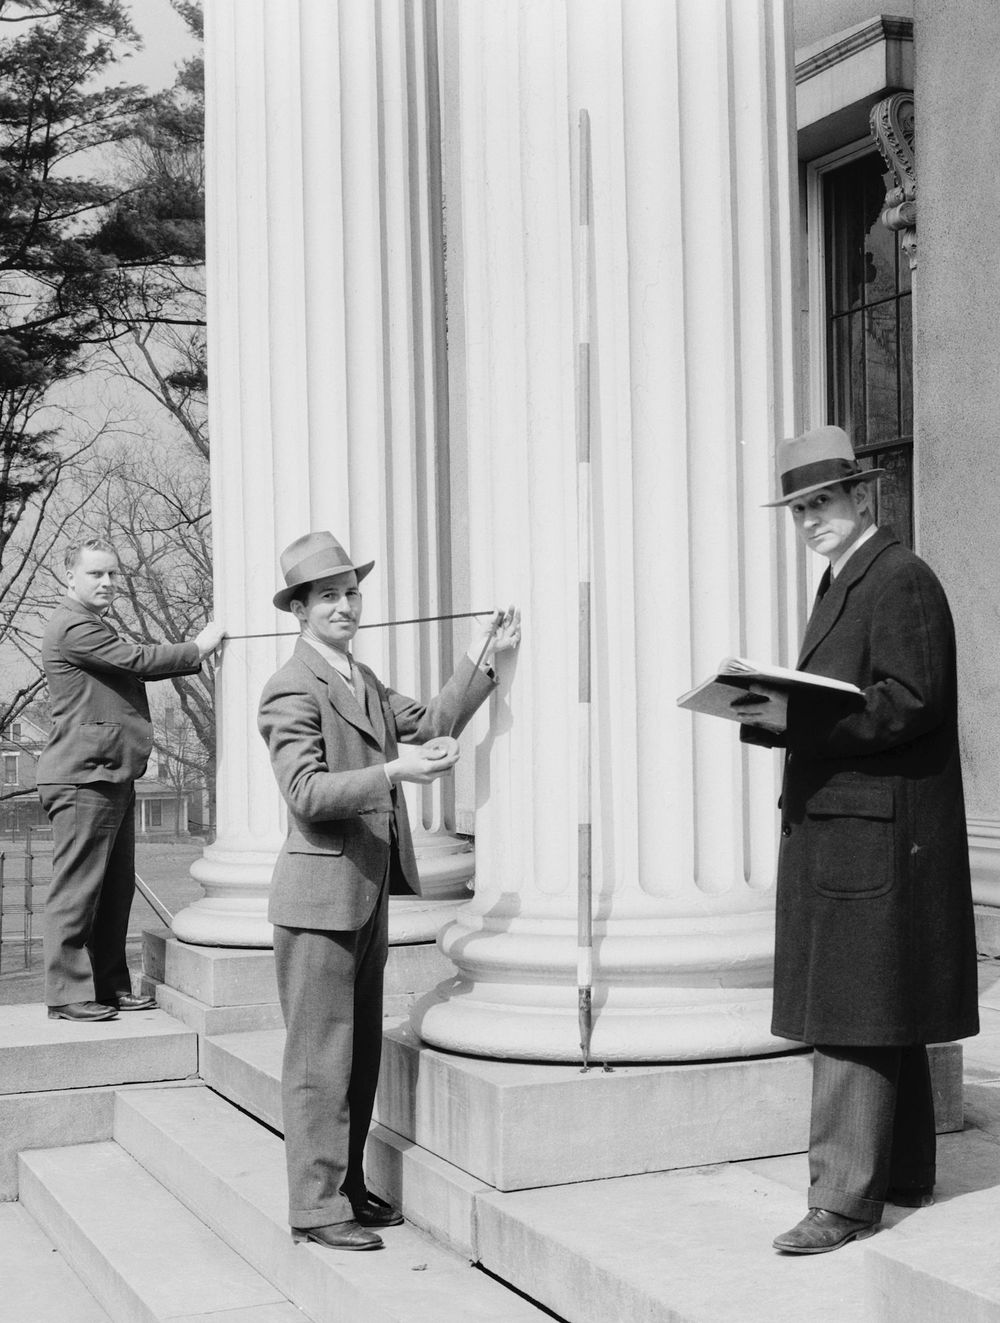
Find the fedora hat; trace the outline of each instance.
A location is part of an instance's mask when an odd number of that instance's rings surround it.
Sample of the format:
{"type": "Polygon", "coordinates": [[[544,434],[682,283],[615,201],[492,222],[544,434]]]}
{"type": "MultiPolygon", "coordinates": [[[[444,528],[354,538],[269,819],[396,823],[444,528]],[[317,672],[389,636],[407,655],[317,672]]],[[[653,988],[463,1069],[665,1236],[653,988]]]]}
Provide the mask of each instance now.
{"type": "Polygon", "coordinates": [[[763,504],[770,507],[780,506],[826,487],[857,479],[870,479],[886,472],[880,468],[863,469],[856,459],[848,434],[838,426],[826,425],[809,430],[801,436],[780,441],[777,450],[777,467],[781,495],[775,500],[763,504]]]}
{"type": "Polygon", "coordinates": [[[307,533],[293,542],[280,554],[280,566],[287,586],[273,596],[273,605],[282,611],[290,611],[290,601],[304,586],[321,579],[354,571],[359,582],[373,569],[374,561],[356,566],[342,545],[327,531],[307,533]]]}

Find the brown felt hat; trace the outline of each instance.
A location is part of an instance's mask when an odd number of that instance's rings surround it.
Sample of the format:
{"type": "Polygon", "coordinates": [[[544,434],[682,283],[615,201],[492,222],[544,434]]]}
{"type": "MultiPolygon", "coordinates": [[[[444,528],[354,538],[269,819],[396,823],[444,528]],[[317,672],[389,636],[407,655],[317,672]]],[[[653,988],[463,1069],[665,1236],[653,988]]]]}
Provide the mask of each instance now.
{"type": "Polygon", "coordinates": [[[801,436],[780,441],[777,450],[777,467],[781,496],[765,505],[771,507],[780,506],[823,488],[849,481],[873,478],[886,472],[880,468],[863,469],[857,460],[847,433],[838,426],[826,425],[809,430],[801,436]]]}
{"type": "Polygon", "coordinates": [[[354,564],[345,548],[327,531],[309,533],[295,540],[280,555],[280,566],[287,586],[273,596],[273,605],[282,611],[290,611],[290,600],[305,586],[322,579],[354,571],[359,582],[373,569],[374,561],[358,565],[354,564]]]}

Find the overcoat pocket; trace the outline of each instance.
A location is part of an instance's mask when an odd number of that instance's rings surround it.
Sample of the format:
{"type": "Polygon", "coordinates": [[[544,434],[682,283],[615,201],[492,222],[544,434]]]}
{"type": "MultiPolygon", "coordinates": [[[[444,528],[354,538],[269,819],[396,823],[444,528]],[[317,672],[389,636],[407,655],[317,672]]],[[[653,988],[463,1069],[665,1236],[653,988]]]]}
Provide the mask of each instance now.
{"type": "Polygon", "coordinates": [[[806,807],[806,856],[809,880],[819,894],[839,899],[868,899],[886,894],[894,885],[894,794],[891,784],[829,784],[811,796],[806,807]]]}

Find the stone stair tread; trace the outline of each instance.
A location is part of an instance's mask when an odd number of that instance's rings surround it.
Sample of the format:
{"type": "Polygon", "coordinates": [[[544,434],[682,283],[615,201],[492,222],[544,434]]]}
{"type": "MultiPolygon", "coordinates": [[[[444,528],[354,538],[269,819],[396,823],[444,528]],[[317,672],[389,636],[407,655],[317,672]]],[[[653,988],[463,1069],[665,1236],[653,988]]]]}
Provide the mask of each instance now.
{"type": "Polygon", "coordinates": [[[9,1319],[35,1323],[111,1323],[111,1319],[31,1216],[19,1203],[0,1203],[0,1279],[3,1297],[3,1316],[9,1319]]]}
{"type": "Polygon", "coordinates": [[[900,1223],[892,1236],[876,1236],[867,1243],[869,1283],[880,1323],[938,1323],[942,1319],[975,1319],[977,1323],[1000,1323],[1000,1278],[997,1271],[998,1238],[995,1229],[1000,1223],[1000,1185],[975,1189],[967,1177],[978,1167],[978,1184],[997,1179],[996,1170],[1000,1157],[996,1145],[974,1131],[967,1138],[964,1173],[950,1186],[942,1181],[936,1192],[937,1203],[900,1223]]]}
{"type": "Polygon", "coordinates": [[[254,1323],[301,1323],[302,1315],[264,1278],[114,1142],[103,1142],[21,1153],[20,1199],[113,1317],[132,1320],[193,1320],[219,1312],[254,1323]]]}
{"type": "Polygon", "coordinates": [[[481,1196],[477,1202],[479,1244],[484,1267],[499,1272],[501,1263],[522,1289],[537,1276],[539,1302],[578,1323],[605,1323],[609,1319],[642,1319],[646,1323],[739,1323],[766,1318],[768,1323],[837,1323],[866,1317],[862,1257],[865,1242],[849,1245],[835,1254],[797,1258],[778,1255],[770,1246],[774,1236],[794,1224],[804,1213],[802,1194],[732,1163],[713,1166],[481,1196]],[[545,1268],[535,1274],[532,1260],[545,1268]]]}
{"type": "Polygon", "coordinates": [[[285,1029],[281,1028],[259,1029],[229,1033],[217,1036],[212,1041],[232,1055],[275,1078],[280,1079],[282,1057],[285,1040],[285,1029]]]}
{"type": "Polygon", "coordinates": [[[121,1093],[116,1101],[115,1138],[225,1239],[317,1323],[351,1323],[362,1316],[370,1323],[440,1323],[455,1317],[460,1302],[462,1323],[526,1323],[543,1318],[543,1312],[409,1225],[386,1229],[384,1249],[373,1253],[355,1254],[327,1250],[311,1244],[293,1244],[287,1225],[287,1191],[283,1145],[279,1137],[205,1087],[184,1089],[140,1089],[121,1093]]]}
{"type": "Polygon", "coordinates": [[[160,1009],[122,1014],[116,1019],[91,1024],[49,1019],[44,1005],[29,1003],[4,1007],[0,1022],[0,1079],[5,1082],[0,1092],[23,1093],[184,1078],[198,1072],[198,1036],[160,1009]]]}

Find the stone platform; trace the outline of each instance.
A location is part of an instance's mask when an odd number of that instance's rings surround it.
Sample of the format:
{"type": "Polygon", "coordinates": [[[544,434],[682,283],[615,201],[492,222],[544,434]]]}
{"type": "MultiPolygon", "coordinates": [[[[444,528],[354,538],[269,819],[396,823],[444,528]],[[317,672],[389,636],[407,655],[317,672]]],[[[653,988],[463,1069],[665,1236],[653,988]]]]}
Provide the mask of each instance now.
{"type": "MultiPolygon", "coordinates": [[[[772,1057],[695,1063],[618,1066],[606,1073],[598,1066],[583,1074],[579,1066],[486,1060],[440,1051],[423,1045],[404,1022],[385,1031],[377,1110],[380,1122],[395,1133],[500,1191],[505,1191],[624,1176],[801,1151],[807,1147],[812,1073],[811,1052],[799,1051],[772,1057]]],[[[962,1127],[962,1053],[958,1044],[935,1045],[930,1053],[939,1133],[962,1127]]]]}
{"type": "MultiPolygon", "coordinates": [[[[272,950],[198,945],[183,942],[162,931],[149,930],[143,934],[143,991],[156,996],[159,1006],[200,1034],[214,1035],[283,1027],[277,991],[272,950]]],[[[453,965],[438,949],[432,935],[418,940],[396,940],[391,946],[385,974],[384,1000],[386,1015],[402,1014],[425,989],[453,973],[453,965]]],[[[415,920],[399,936],[416,935],[416,920],[423,916],[417,911],[415,920]]],[[[440,907],[434,916],[437,922],[442,912],[440,907]]]]}

